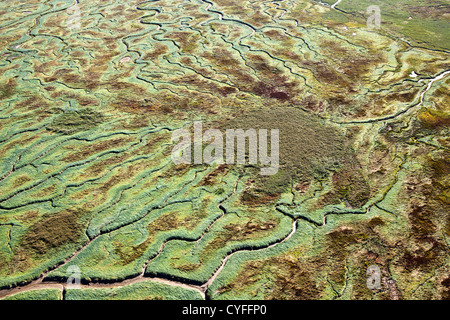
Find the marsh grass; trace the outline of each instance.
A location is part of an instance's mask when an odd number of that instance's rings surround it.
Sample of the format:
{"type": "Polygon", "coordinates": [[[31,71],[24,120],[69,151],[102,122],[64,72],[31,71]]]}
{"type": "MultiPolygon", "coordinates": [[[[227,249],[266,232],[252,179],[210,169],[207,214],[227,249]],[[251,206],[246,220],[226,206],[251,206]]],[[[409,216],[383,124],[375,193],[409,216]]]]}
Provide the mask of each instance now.
{"type": "Polygon", "coordinates": [[[47,128],[48,130],[56,133],[60,133],[66,135],[72,135],[76,133],[89,130],[97,126],[104,121],[104,116],[99,112],[93,110],[89,108],[73,111],[68,111],[58,115],[47,128]]]}

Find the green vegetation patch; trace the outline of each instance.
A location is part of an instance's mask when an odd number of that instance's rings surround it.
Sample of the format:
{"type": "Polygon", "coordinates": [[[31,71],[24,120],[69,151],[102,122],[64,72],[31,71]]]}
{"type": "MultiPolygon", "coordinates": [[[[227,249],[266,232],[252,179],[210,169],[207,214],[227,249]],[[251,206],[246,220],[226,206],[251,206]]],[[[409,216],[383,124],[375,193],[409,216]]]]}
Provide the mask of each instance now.
{"type": "Polygon", "coordinates": [[[60,290],[56,289],[37,289],[35,290],[31,290],[24,292],[18,293],[11,296],[9,296],[3,299],[4,300],[61,300],[62,298],[62,294],[60,290]]]}
{"type": "Polygon", "coordinates": [[[199,292],[195,290],[149,281],[127,285],[127,286],[122,287],[102,289],[68,289],[65,298],[67,300],[201,300],[202,298],[199,292]]]}

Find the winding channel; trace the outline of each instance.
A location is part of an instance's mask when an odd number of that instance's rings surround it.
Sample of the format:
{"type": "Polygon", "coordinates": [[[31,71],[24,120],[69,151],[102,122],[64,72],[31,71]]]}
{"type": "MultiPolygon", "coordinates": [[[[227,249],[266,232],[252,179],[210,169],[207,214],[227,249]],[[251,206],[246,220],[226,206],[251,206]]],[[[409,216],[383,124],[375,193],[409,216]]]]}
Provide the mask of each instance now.
{"type": "MultiPolygon", "coordinates": [[[[143,267],[141,273],[137,276],[132,278],[113,282],[109,281],[99,282],[92,282],[88,284],[82,284],[80,288],[114,288],[121,287],[137,283],[149,281],[161,283],[186,289],[196,290],[205,301],[208,297],[206,295],[207,290],[223,270],[228,260],[234,255],[241,252],[257,251],[274,247],[290,239],[297,230],[297,223],[299,218],[293,220],[293,226],[291,231],[285,237],[270,244],[262,246],[258,248],[244,248],[233,251],[227,254],[223,259],[219,267],[204,284],[198,285],[191,284],[178,280],[169,279],[168,277],[154,276],[149,276],[145,274],[148,264],[159,256],[168,242],[173,240],[200,241],[216,222],[226,214],[226,210],[222,204],[232,196],[236,192],[239,180],[237,178],[233,192],[224,199],[218,204],[218,208],[222,211],[222,214],[212,221],[199,238],[194,240],[187,239],[171,238],[164,241],[157,253],[146,262],[143,267]]],[[[64,293],[67,288],[67,284],[63,281],[50,281],[45,279],[49,273],[56,270],[61,267],[66,265],[76,257],[102,234],[98,234],[97,236],[92,238],[78,250],[61,263],[57,265],[45,272],[38,278],[27,284],[17,286],[12,288],[0,290],[0,299],[19,293],[33,290],[46,289],[57,289],[61,290],[63,298],[64,293]]]]}

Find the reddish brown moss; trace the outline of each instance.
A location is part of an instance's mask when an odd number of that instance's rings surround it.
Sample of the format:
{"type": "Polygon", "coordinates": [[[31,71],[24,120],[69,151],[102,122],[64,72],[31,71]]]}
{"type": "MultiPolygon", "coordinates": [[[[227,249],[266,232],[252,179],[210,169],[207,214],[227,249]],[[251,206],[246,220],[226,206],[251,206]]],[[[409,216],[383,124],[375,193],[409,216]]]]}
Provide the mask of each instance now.
{"type": "Polygon", "coordinates": [[[199,186],[210,186],[216,184],[217,181],[216,180],[218,176],[222,176],[226,173],[227,169],[227,166],[225,165],[220,165],[217,169],[211,172],[206,176],[199,182],[199,186]]]}

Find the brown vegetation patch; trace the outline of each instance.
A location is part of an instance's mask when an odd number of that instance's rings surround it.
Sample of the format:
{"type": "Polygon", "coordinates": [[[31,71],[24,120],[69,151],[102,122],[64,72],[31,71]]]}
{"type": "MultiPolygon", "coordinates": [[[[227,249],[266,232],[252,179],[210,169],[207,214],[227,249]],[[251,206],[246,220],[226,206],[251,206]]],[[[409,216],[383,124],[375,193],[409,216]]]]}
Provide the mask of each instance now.
{"type": "Polygon", "coordinates": [[[4,84],[0,84],[0,100],[2,100],[7,99],[11,97],[15,94],[17,85],[17,81],[14,79],[10,79],[4,84]]]}
{"type": "Polygon", "coordinates": [[[450,113],[446,113],[433,109],[422,109],[418,116],[419,121],[421,121],[422,125],[427,128],[433,128],[433,129],[445,127],[450,127],[450,113]]]}
{"type": "Polygon", "coordinates": [[[227,166],[225,165],[220,165],[217,169],[211,172],[207,175],[199,182],[199,186],[208,186],[215,185],[217,182],[217,177],[225,175],[227,170],[227,166]]]}
{"type": "Polygon", "coordinates": [[[263,234],[269,232],[277,227],[279,221],[275,220],[271,220],[263,222],[255,219],[251,219],[245,224],[232,223],[225,226],[222,231],[218,233],[212,241],[208,243],[201,255],[205,260],[211,256],[210,251],[215,251],[226,246],[229,242],[242,241],[248,239],[250,239],[256,235],[263,234]]]}
{"type": "Polygon", "coordinates": [[[270,288],[264,286],[257,292],[263,295],[264,299],[271,300],[308,300],[320,298],[322,289],[311,272],[312,268],[317,272],[317,267],[283,254],[283,256],[259,261],[250,261],[245,263],[242,267],[237,277],[231,282],[218,289],[218,293],[222,294],[230,291],[238,295],[246,288],[258,283],[260,281],[266,281],[267,277],[271,278],[270,288]]]}
{"type": "Polygon", "coordinates": [[[79,222],[81,217],[85,214],[84,212],[70,209],[57,213],[44,216],[41,220],[31,226],[24,235],[21,240],[21,247],[28,252],[38,255],[43,255],[51,253],[52,251],[60,248],[64,245],[78,242],[82,236],[84,226],[79,222]]]}
{"type": "Polygon", "coordinates": [[[25,175],[21,175],[15,179],[13,184],[13,188],[15,188],[19,187],[32,180],[29,176],[25,175]]]}
{"type": "Polygon", "coordinates": [[[336,204],[345,201],[352,207],[356,208],[361,207],[370,199],[371,193],[371,189],[366,177],[363,176],[361,165],[355,161],[348,160],[343,164],[343,168],[332,174],[333,189],[322,197],[320,202],[323,204],[336,204]]]}
{"type": "Polygon", "coordinates": [[[145,60],[153,60],[164,54],[168,52],[168,47],[165,45],[159,43],[155,43],[157,44],[154,44],[154,49],[151,51],[146,53],[143,58],[145,60]]]}
{"type": "Polygon", "coordinates": [[[81,147],[74,152],[67,155],[60,160],[66,162],[70,162],[79,161],[87,158],[90,156],[103,151],[122,146],[132,141],[132,138],[114,138],[114,139],[102,141],[83,147],[81,147]]]}
{"type": "Polygon", "coordinates": [[[259,198],[265,203],[276,198],[277,194],[288,191],[293,181],[309,181],[315,178],[323,179],[331,172],[337,170],[345,160],[351,157],[351,151],[348,140],[338,128],[324,122],[315,115],[297,108],[274,105],[269,109],[263,109],[256,111],[247,111],[233,119],[221,125],[224,129],[268,129],[269,135],[271,129],[279,129],[280,137],[279,145],[280,153],[280,167],[277,174],[265,177],[260,175],[259,166],[252,166],[245,169],[251,174],[254,181],[251,187],[246,190],[246,194],[243,200],[248,204],[259,198]]]}
{"type": "Polygon", "coordinates": [[[432,19],[438,19],[442,18],[445,14],[449,15],[449,9],[448,5],[441,4],[443,5],[439,5],[431,6],[430,5],[424,6],[408,6],[407,8],[410,13],[414,16],[419,17],[417,18],[432,19]]]}

